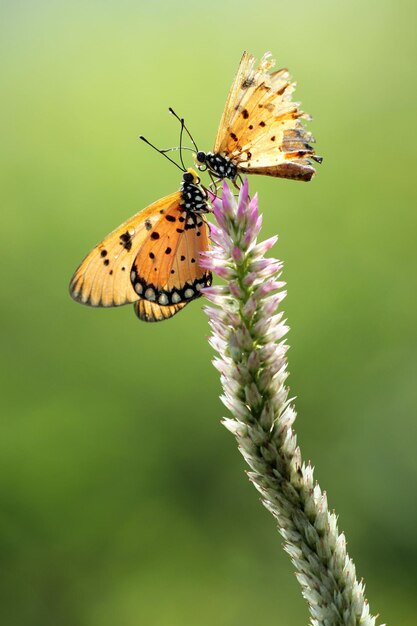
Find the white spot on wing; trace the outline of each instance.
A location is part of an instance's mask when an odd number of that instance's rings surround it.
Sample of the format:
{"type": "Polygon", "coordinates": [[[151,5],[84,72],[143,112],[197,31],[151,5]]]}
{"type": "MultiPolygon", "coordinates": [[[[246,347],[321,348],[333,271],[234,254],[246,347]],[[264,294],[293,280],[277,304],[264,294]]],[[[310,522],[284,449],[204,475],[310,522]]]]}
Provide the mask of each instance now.
{"type": "Polygon", "coordinates": [[[145,298],[150,301],[155,301],[155,292],[153,288],[148,287],[145,292],[145,298]]]}

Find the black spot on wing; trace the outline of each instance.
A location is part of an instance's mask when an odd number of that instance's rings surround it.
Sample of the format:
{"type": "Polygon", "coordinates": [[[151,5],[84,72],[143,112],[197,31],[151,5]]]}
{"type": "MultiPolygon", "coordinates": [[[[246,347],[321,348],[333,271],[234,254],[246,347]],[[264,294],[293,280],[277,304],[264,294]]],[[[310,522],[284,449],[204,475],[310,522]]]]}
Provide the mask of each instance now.
{"type": "Polygon", "coordinates": [[[254,83],[254,79],[252,78],[247,78],[242,82],[241,87],[242,89],[246,89],[250,88],[253,84],[254,83]]]}
{"type": "Polygon", "coordinates": [[[128,231],[126,232],[121,235],[120,236],[120,244],[122,245],[125,250],[130,251],[132,247],[132,238],[128,231]]]}

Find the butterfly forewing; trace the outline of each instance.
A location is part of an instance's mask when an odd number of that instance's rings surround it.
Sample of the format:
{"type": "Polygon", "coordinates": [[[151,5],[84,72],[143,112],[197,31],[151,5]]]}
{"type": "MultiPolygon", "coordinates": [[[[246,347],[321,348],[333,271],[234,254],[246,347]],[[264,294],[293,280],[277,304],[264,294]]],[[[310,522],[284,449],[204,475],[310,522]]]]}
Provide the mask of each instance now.
{"type": "Polygon", "coordinates": [[[125,222],[110,234],[88,254],[76,271],[70,283],[70,294],[78,302],[92,306],[117,306],[136,301],[139,297],[134,291],[131,281],[131,267],[141,247],[154,227],[172,207],[178,207],[181,199],[181,192],[176,192],[157,201],[125,222]]]}
{"type": "Polygon", "coordinates": [[[235,112],[235,107],[239,105],[239,101],[244,93],[245,93],[252,87],[253,73],[255,58],[246,52],[244,52],[241,59],[236,76],[230,90],[227,98],[218,130],[214,147],[214,152],[218,153],[222,152],[221,147],[225,132],[231,125],[232,118],[235,112]]]}

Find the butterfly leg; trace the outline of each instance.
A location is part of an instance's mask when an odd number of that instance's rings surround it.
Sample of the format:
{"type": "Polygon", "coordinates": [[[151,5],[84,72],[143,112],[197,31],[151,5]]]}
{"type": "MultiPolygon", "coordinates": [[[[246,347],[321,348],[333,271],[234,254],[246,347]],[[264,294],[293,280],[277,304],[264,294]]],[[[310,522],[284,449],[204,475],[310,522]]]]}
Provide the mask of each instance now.
{"type": "Polygon", "coordinates": [[[240,175],[236,175],[238,176],[233,180],[233,178],[231,181],[233,185],[237,191],[238,192],[233,195],[237,198],[239,195],[240,191],[240,187],[243,183],[242,177],[240,175]],[[237,178],[238,178],[240,183],[240,185],[237,184],[236,179],[237,178]]]}
{"type": "Polygon", "coordinates": [[[239,185],[236,183],[236,179],[233,181],[236,188],[240,190],[240,187],[243,183],[243,179],[241,175],[239,173],[236,178],[238,178],[240,184],[239,185]]]}
{"type": "Polygon", "coordinates": [[[212,173],[213,172],[208,171],[209,176],[211,180],[210,186],[210,192],[217,198],[219,198],[218,192],[219,190],[219,184],[220,180],[219,179],[215,179],[212,173]]]}

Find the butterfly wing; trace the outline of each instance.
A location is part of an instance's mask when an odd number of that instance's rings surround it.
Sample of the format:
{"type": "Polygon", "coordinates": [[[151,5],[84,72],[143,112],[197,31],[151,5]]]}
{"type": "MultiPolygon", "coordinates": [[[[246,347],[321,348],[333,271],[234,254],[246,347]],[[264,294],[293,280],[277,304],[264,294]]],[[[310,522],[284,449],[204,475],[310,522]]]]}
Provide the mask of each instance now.
{"type": "Polygon", "coordinates": [[[295,86],[285,68],[272,73],[268,71],[274,64],[269,53],[265,54],[258,67],[255,67],[255,60],[253,56],[244,53],[234,82],[228,96],[215,143],[214,152],[227,155],[241,172],[252,173],[303,180],[310,180],[315,172],[308,158],[321,161],[310,144],[314,139],[301,123],[301,119],[310,119],[299,108],[299,104],[291,100],[295,86]]]}
{"type": "Polygon", "coordinates": [[[110,234],[89,253],[77,269],[70,283],[70,294],[78,302],[92,306],[117,306],[136,301],[139,297],[133,288],[130,277],[132,265],[141,247],[158,221],[168,212],[175,208],[180,206],[181,192],[176,192],[157,201],[125,222],[110,234]]]}
{"type": "Polygon", "coordinates": [[[222,146],[223,146],[226,132],[231,126],[235,111],[235,107],[238,106],[243,96],[251,86],[251,82],[255,79],[254,69],[255,57],[244,51],[234,81],[230,89],[225,105],[221,120],[219,125],[214,148],[214,152],[218,153],[223,151],[222,146]]]}
{"type": "MultiPolygon", "coordinates": [[[[134,290],[142,299],[159,306],[163,309],[158,315],[174,314],[179,310],[176,305],[184,305],[201,295],[201,289],[211,284],[211,273],[200,266],[200,253],[207,250],[209,246],[208,225],[200,214],[186,212],[180,205],[171,209],[156,225],[139,250],[131,268],[131,278],[134,290]]],[[[155,318],[155,306],[138,305],[134,309],[141,319],[147,316],[155,318]]]]}
{"type": "Polygon", "coordinates": [[[136,314],[142,321],[151,322],[156,322],[165,320],[173,316],[185,307],[187,303],[186,302],[169,306],[161,306],[149,301],[140,299],[134,303],[134,309],[136,314]]]}

